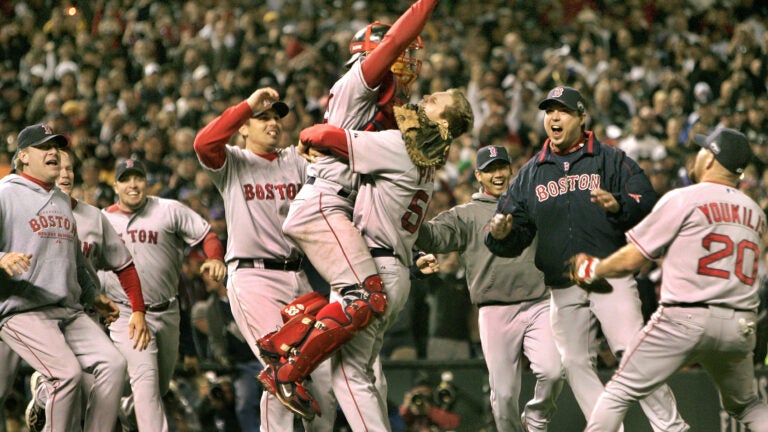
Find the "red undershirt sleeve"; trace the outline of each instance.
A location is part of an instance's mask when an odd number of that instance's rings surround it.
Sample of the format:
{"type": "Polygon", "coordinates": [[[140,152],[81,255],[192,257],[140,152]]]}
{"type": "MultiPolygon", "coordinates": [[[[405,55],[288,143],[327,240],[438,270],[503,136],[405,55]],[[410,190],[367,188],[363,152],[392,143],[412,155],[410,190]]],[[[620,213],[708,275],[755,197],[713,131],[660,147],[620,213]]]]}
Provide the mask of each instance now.
{"type": "Polygon", "coordinates": [[[346,131],[343,129],[327,124],[319,124],[303,129],[300,133],[300,141],[320,151],[329,151],[336,156],[349,160],[349,154],[346,131]]]}
{"type": "Polygon", "coordinates": [[[370,88],[378,86],[383,80],[391,66],[400,55],[423,30],[432,12],[440,0],[420,0],[413,4],[406,12],[401,15],[387,32],[382,41],[367,57],[361,66],[364,80],[370,88]]]}
{"type": "Polygon", "coordinates": [[[194,142],[194,149],[200,160],[205,166],[214,169],[218,169],[222,167],[226,159],[226,144],[228,144],[230,139],[249,118],[253,113],[247,101],[243,101],[239,104],[229,108],[199,131],[194,142]]]}
{"type": "Polygon", "coordinates": [[[115,272],[119,280],[122,287],[129,299],[132,311],[137,312],[145,312],[145,305],[140,280],[135,265],[131,262],[128,266],[121,270],[115,272]]]}
{"type": "Polygon", "coordinates": [[[211,230],[206,236],[202,242],[202,247],[205,254],[208,259],[215,259],[224,262],[224,249],[223,245],[215,233],[211,230]]]}

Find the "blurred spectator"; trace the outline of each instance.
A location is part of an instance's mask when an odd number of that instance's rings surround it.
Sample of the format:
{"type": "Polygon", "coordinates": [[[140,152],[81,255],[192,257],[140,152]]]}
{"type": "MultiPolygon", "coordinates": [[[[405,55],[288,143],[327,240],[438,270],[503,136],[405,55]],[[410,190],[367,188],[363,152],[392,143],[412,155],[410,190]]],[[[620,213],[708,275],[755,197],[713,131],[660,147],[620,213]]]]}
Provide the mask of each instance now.
{"type": "Polygon", "coordinates": [[[618,141],[618,147],[626,152],[628,156],[637,161],[643,159],[648,159],[654,161],[660,161],[666,157],[666,149],[658,139],[649,133],[649,121],[638,114],[632,117],[631,121],[630,134],[618,141]]]}
{"type": "Polygon", "coordinates": [[[457,413],[452,412],[455,397],[455,393],[440,392],[426,380],[421,380],[411,389],[405,393],[403,402],[400,406],[400,414],[409,432],[426,432],[455,430],[460,426],[461,418],[457,413]]]}

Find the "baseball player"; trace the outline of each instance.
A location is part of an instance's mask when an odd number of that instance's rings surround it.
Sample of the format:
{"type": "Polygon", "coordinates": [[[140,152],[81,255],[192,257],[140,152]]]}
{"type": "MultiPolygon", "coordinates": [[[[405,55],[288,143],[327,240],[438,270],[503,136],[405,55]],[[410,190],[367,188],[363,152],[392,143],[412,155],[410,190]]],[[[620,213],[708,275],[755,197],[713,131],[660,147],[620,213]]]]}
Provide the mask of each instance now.
{"type": "Polygon", "coordinates": [[[491,406],[498,431],[546,431],[556,407],[555,403],[562,388],[563,372],[559,354],[553,340],[550,319],[549,295],[542,273],[536,269],[534,263],[535,241],[516,258],[495,257],[484,245],[484,238],[500,197],[507,189],[511,175],[509,158],[505,148],[500,146],[486,146],[477,151],[475,177],[481,186],[480,192],[474,194],[470,202],[443,212],[421,226],[416,246],[426,251],[437,253],[459,252],[465,265],[471,301],[479,308],[478,322],[483,353],[489,373],[491,406]],[[522,426],[518,403],[523,366],[523,353],[530,361],[530,366],[537,380],[533,399],[526,403],[523,416],[528,428],[522,426]]]}
{"type": "Polygon", "coordinates": [[[146,195],[146,170],[140,161],[128,159],[117,164],[115,174],[115,186],[118,202],[102,211],[123,241],[134,261],[141,283],[146,312],[146,321],[151,333],[151,340],[145,350],[136,350],[130,336],[129,318],[131,309],[130,300],[122,288],[117,275],[104,272],[100,274],[106,295],[117,303],[121,312],[120,318],[110,326],[110,337],[127,361],[128,373],[138,427],[141,431],[168,431],[168,426],[162,400],[168,389],[178,355],[180,315],[177,294],[184,247],[201,244],[208,259],[201,265],[201,272],[208,271],[214,280],[221,280],[227,272],[223,261],[223,246],[204,219],[188,207],[176,201],[146,195]]]}
{"type": "MultiPolygon", "coordinates": [[[[229,233],[225,258],[228,266],[227,292],[235,322],[251,348],[258,355],[256,344],[258,338],[283,324],[281,309],[288,307],[294,299],[306,296],[314,298],[310,284],[301,266],[302,253],[284,238],[281,227],[289,206],[306,180],[306,160],[298,154],[295,147],[279,149],[280,138],[283,130],[281,120],[289,111],[287,104],[277,101],[279,94],[272,88],[263,88],[255,91],[243,102],[226,110],[202,129],[195,138],[194,147],[200,161],[224,199],[226,221],[229,233]],[[242,134],[246,145],[245,149],[226,145],[234,133],[242,134]]],[[[311,430],[332,430],[336,403],[330,391],[330,366],[314,374],[320,408],[325,415],[312,419],[311,430]]],[[[271,393],[264,392],[261,401],[261,415],[262,431],[288,431],[293,429],[293,414],[282,406],[271,393]]],[[[307,402],[298,396],[305,393],[302,386],[288,402],[294,412],[307,402]]]]}
{"type": "MultiPolygon", "coordinates": [[[[141,290],[140,281],[131,257],[122,241],[98,208],[70,197],[74,217],[78,227],[78,235],[83,255],[96,269],[115,271],[127,296],[130,300],[132,312],[129,322],[129,335],[134,342],[134,349],[144,350],[151,339],[144,316],[145,307],[141,290]]],[[[67,195],[71,195],[74,178],[74,162],[77,158],[70,149],[60,149],[60,172],[55,184],[67,195]]],[[[47,386],[39,386],[43,391],[33,391],[33,398],[26,411],[27,425],[32,432],[39,430],[38,425],[45,416],[40,412],[44,409],[47,398],[47,386]]],[[[92,386],[92,375],[87,373],[83,375],[84,400],[86,404],[90,396],[89,390],[92,386]]]]}
{"type": "MultiPolygon", "coordinates": [[[[439,0],[417,0],[391,27],[376,21],[357,32],[350,44],[351,57],[345,65],[350,69],[331,88],[325,119],[328,124],[356,130],[383,130],[396,128],[392,110],[408,93],[408,87],[418,75],[422,63],[413,54],[423,46],[419,35],[439,0]]],[[[307,171],[308,179],[293,203],[283,226],[283,231],[304,253],[322,278],[330,284],[332,290],[356,289],[361,296],[370,291],[375,296],[383,290],[382,283],[365,243],[351,221],[355,195],[359,180],[344,162],[331,154],[313,161],[307,171]]],[[[260,376],[262,382],[271,380],[266,369],[260,376]]],[[[280,388],[290,393],[290,383],[284,383],[280,388]]],[[[311,416],[310,408],[304,413],[311,416]]]]}
{"type": "Polygon", "coordinates": [[[101,329],[83,310],[83,305],[91,305],[105,316],[108,324],[117,317],[118,311],[114,303],[99,293],[98,279],[93,269],[82,255],[69,197],[54,185],[60,166],[59,148],[68,145],[65,136],[54,134],[48,125],[31,125],[18,135],[18,149],[14,159],[16,173],[0,179],[0,270],[0,339],[47,379],[49,395],[46,405],[45,431],[111,431],[116,421],[126,362],[101,329]],[[84,371],[91,373],[94,379],[89,405],[84,419],[81,408],[81,381],[84,371]]]}
{"type": "Polygon", "coordinates": [[[654,391],[682,366],[693,363],[701,364],[711,375],[720,393],[722,405],[726,411],[754,432],[768,432],[768,405],[759,399],[754,378],[753,355],[759,279],[758,269],[766,227],[765,214],[758,204],[738,190],[739,178],[754,155],[743,133],[723,127],[707,136],[695,135],[694,142],[701,146],[689,177],[697,184],[667,192],[647,217],[626,233],[627,245],[604,259],[584,254],[575,257],[575,268],[583,268],[577,282],[591,282],[599,278],[613,279],[634,273],[647,261],[662,259],[661,305],[628,347],[618,369],[602,393],[588,422],[587,431],[617,431],[630,403],[654,391]]]}
{"type": "Polygon", "coordinates": [[[420,104],[394,108],[399,129],[378,132],[350,131],[326,124],[313,126],[302,131],[299,138],[303,145],[327,152],[348,160],[353,172],[367,176],[359,190],[354,212],[355,225],[363,235],[387,290],[386,298],[379,293],[352,288],[331,292],[331,302],[315,312],[295,311],[294,316],[278,331],[259,340],[262,356],[282,358],[269,364],[266,371],[273,384],[265,389],[279,392],[284,383],[301,382],[316,365],[339,350],[339,354],[332,357],[333,390],[352,430],[389,430],[386,401],[386,387],[376,385],[374,364],[377,359],[384,331],[395,319],[408,297],[413,244],[433,191],[435,170],[441,166],[451,141],[471,128],[473,116],[469,104],[460,90],[451,90],[425,96],[420,104]]]}
{"type": "MultiPolygon", "coordinates": [[[[636,163],[622,152],[599,142],[591,131],[586,130],[586,102],[578,91],[569,87],[554,87],[538,107],[545,112],[543,124],[548,136],[541,150],[522,168],[505,195],[500,200],[485,243],[494,254],[504,257],[516,257],[538,236],[535,258],[536,266],[544,273],[546,285],[551,288],[551,321],[555,342],[560,353],[568,382],[584,415],[588,418],[603,388],[595,370],[594,319],[598,320],[609,344],[617,358],[621,358],[634,334],[643,324],[636,282],[632,275],[612,280],[613,292],[588,294],[568,279],[568,259],[577,252],[583,251],[601,257],[607,256],[625,244],[623,232],[631,227],[650,211],[657,197],[648,179],[636,163]]],[[[663,386],[639,402],[655,431],[675,432],[689,429],[678,413],[672,392],[667,386],[663,386]]]]}
{"type": "MultiPolygon", "coordinates": [[[[413,55],[415,50],[421,48],[420,33],[439,0],[418,0],[391,26],[376,22],[367,26],[355,35],[350,45],[351,58],[347,63],[349,70],[331,88],[325,120],[328,124],[348,129],[373,131],[396,128],[392,107],[403,102],[397,99],[407,93],[408,87],[418,75],[421,63],[413,55]]],[[[355,195],[359,181],[348,165],[332,154],[315,159],[308,169],[308,181],[297,196],[283,225],[283,232],[301,248],[321,276],[337,291],[352,287],[381,291],[381,279],[377,274],[370,252],[351,221],[355,195]]]]}

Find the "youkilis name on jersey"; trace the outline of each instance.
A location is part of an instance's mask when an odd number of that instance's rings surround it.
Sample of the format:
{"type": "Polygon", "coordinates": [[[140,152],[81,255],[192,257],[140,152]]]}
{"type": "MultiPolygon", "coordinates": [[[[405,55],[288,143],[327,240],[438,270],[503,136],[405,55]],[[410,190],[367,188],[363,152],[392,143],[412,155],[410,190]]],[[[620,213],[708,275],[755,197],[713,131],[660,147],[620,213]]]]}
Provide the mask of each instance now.
{"type": "Polygon", "coordinates": [[[545,201],[551,197],[556,197],[563,194],[577,190],[582,191],[600,189],[601,179],[600,174],[581,174],[579,175],[570,175],[564,176],[555,181],[550,181],[545,184],[540,184],[535,187],[536,194],[539,202],[545,201]]]}
{"type": "Polygon", "coordinates": [[[753,212],[753,209],[736,204],[720,202],[710,202],[697,207],[704,214],[709,224],[718,223],[733,223],[743,225],[755,231],[761,236],[765,233],[766,227],[766,221],[762,212],[753,212]]]}
{"type": "Polygon", "coordinates": [[[296,184],[291,183],[287,184],[245,184],[243,187],[244,194],[246,201],[257,200],[272,200],[279,199],[284,200],[286,199],[291,200],[295,199],[296,195],[301,187],[301,184],[296,184]]]}

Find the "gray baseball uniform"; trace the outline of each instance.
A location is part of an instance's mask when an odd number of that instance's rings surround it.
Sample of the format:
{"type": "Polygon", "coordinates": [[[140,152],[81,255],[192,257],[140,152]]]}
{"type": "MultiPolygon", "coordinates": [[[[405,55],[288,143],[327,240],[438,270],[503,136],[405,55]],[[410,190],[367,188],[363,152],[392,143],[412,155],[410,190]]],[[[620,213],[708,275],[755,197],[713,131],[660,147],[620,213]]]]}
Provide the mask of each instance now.
{"type": "MultiPolygon", "coordinates": [[[[298,244],[321,276],[330,283],[332,290],[352,285],[361,285],[366,278],[377,273],[369,252],[357,229],[351,223],[356,191],[360,179],[345,163],[333,155],[319,158],[307,168],[311,184],[305,185],[292,205],[283,227],[285,234],[298,244]]],[[[380,44],[368,54],[364,61],[355,61],[347,72],[331,87],[325,119],[328,124],[350,130],[379,130],[396,128],[391,110],[398,92],[398,87],[390,69],[397,59],[413,40],[417,38],[437,4],[438,0],[418,0],[393,24],[380,44]]]]}
{"type": "Polygon", "coordinates": [[[84,313],[80,302],[89,303],[99,291],[98,283],[80,275],[92,272],[79,247],[75,220],[71,210],[70,198],[57,188],[50,188],[18,175],[9,175],[0,182],[0,210],[3,225],[0,236],[0,249],[6,253],[11,251],[32,254],[32,267],[21,276],[10,278],[3,272],[0,276],[0,285],[8,295],[0,304],[0,338],[32,367],[45,376],[50,396],[46,404],[46,431],[98,430],[110,431],[115,423],[126,362],[110,342],[101,328],[84,313]],[[81,425],[81,379],[84,369],[94,375],[93,396],[81,425]]]}
{"type": "MultiPolygon", "coordinates": [[[[384,315],[356,334],[354,338],[341,347],[340,352],[332,358],[333,388],[352,430],[389,430],[387,411],[387,385],[382,373],[376,381],[374,364],[378,356],[385,330],[391,325],[406,302],[410,288],[410,264],[412,260],[412,248],[434,189],[435,167],[421,168],[415,166],[408,156],[399,129],[380,132],[347,132],[347,139],[350,157],[349,166],[356,173],[366,175],[366,181],[360,186],[354,209],[354,222],[363,235],[367,246],[374,252],[374,260],[387,292],[388,306],[384,315]]],[[[330,300],[338,300],[338,293],[333,292],[330,300]]]]}
{"type": "Polygon", "coordinates": [[[768,431],[768,406],[759,400],[754,381],[753,354],[759,278],[758,269],[766,227],[764,212],[754,201],[733,187],[712,182],[702,183],[668,192],[643,221],[627,232],[626,238],[649,260],[662,259],[661,305],[644,328],[629,345],[618,370],[599,399],[588,424],[587,431],[616,431],[630,403],[647,395],[661,385],[682,366],[698,362],[710,373],[720,391],[723,408],[755,432],[768,431]]]}
{"type": "Polygon", "coordinates": [[[534,259],[536,240],[517,258],[495,257],[484,244],[484,238],[499,199],[487,193],[479,192],[472,195],[472,201],[443,212],[421,226],[416,246],[428,252],[439,253],[459,251],[466,268],[468,286],[472,302],[479,307],[478,321],[483,352],[489,373],[491,406],[498,431],[521,431],[519,400],[522,372],[524,367],[523,354],[530,360],[530,367],[537,379],[533,398],[526,403],[524,411],[528,430],[545,431],[555,411],[555,403],[562,387],[564,375],[560,357],[553,339],[550,318],[549,294],[544,282],[543,274],[535,268],[534,259]]]}
{"type": "Polygon", "coordinates": [[[106,295],[119,304],[120,318],[110,326],[110,336],[127,361],[137,421],[140,431],[168,431],[168,426],[161,397],[167,392],[178,355],[180,314],[178,303],[176,299],[184,248],[201,242],[210,230],[209,224],[191,209],[176,201],[149,196],[144,206],[134,214],[124,213],[116,204],[103,210],[107,218],[122,239],[134,260],[141,282],[144,300],[148,306],[145,319],[152,332],[152,339],[146,350],[141,351],[133,349],[133,342],[129,337],[129,319],[131,312],[129,300],[115,273],[101,273],[106,295]]]}
{"type": "MultiPolygon", "coordinates": [[[[6,344],[0,340],[0,364],[4,365],[0,369],[0,407],[6,406],[4,404],[12,389],[20,362],[20,357],[6,344]]],[[[0,432],[6,432],[4,409],[0,409],[0,432]]]]}
{"type": "MultiPolygon", "coordinates": [[[[213,183],[223,196],[227,226],[230,234],[225,257],[228,267],[227,291],[233,316],[246,341],[262,363],[256,344],[258,337],[275,330],[283,324],[280,310],[296,298],[312,291],[309,281],[300,266],[301,252],[284,238],[281,227],[290,206],[306,179],[307,162],[296,151],[295,146],[284,149],[273,155],[258,155],[250,151],[226,145],[230,138],[253,114],[246,101],[228,109],[199,132],[195,140],[195,149],[203,167],[209,174],[213,183]]],[[[330,366],[327,362],[313,373],[313,392],[324,415],[305,424],[309,430],[332,431],[336,404],[330,390],[330,366]]],[[[271,394],[265,391],[261,400],[261,426],[263,431],[288,431],[293,429],[294,416],[271,394]]]]}

